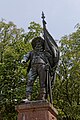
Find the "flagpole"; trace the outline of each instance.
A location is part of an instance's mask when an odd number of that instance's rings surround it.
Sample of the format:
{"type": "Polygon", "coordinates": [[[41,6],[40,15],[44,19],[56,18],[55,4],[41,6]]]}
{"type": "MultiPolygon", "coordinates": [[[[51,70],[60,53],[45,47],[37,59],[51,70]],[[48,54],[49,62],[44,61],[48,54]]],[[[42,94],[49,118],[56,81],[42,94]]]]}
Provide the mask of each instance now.
{"type": "MultiPolygon", "coordinates": [[[[48,93],[49,95],[51,105],[52,103],[52,96],[51,83],[50,79],[49,72],[50,67],[49,64],[46,64],[46,70],[47,74],[46,79],[46,98],[48,98],[48,93]]],[[[45,32],[46,28],[46,24],[47,24],[45,20],[44,21],[45,17],[43,12],[42,11],[42,16],[43,28],[43,35],[45,42],[46,45],[46,36],[45,32]]]]}
{"type": "MultiPolygon", "coordinates": [[[[46,65],[46,99],[48,99],[48,95],[49,89],[48,91],[49,79],[49,67],[50,66],[46,65]]],[[[44,19],[45,19],[44,13],[42,11],[42,15],[41,19],[42,17],[43,29],[43,35],[45,41],[46,39],[45,34],[46,22],[44,19]]],[[[46,44],[46,41],[45,42],[46,44]]]]}

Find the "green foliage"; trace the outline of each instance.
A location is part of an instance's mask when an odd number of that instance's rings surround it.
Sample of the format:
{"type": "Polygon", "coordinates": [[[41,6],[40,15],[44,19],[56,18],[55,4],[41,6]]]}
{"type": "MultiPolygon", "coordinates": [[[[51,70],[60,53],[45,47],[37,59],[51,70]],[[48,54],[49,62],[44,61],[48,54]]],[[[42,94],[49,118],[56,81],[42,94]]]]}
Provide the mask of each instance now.
{"type": "Polygon", "coordinates": [[[54,94],[53,92],[54,99],[54,103],[57,107],[59,111],[59,115],[61,119],[65,117],[66,120],[70,120],[70,119],[72,120],[74,118],[75,120],[79,120],[80,118],[80,27],[76,29],[78,30],[77,31],[73,33],[68,36],[64,36],[61,40],[60,43],[61,41],[61,48],[60,46],[61,51],[61,55],[60,60],[58,71],[57,79],[54,87],[54,94]]]}
{"type": "Polygon", "coordinates": [[[23,66],[20,64],[20,60],[22,59],[23,54],[28,52],[28,51],[32,49],[30,43],[26,43],[26,45],[24,41],[25,39],[24,34],[24,30],[22,29],[18,29],[12,22],[6,23],[3,21],[1,21],[0,24],[0,113],[3,119],[4,120],[14,120],[17,118],[13,115],[16,114],[15,108],[15,104],[17,103],[25,97],[26,82],[27,78],[26,75],[26,71],[27,65],[23,66]]]}
{"type": "Polygon", "coordinates": [[[29,27],[28,28],[29,32],[26,34],[25,35],[26,40],[25,42],[26,44],[26,41],[30,41],[31,40],[36,37],[40,36],[42,32],[42,28],[41,28],[40,24],[33,22],[31,22],[29,27]]]}
{"type": "MultiPolygon", "coordinates": [[[[31,22],[29,28],[29,32],[27,33],[26,34],[22,28],[18,29],[16,25],[12,22],[7,23],[2,20],[1,22],[0,20],[0,116],[2,120],[16,120],[17,111],[16,113],[15,109],[15,105],[19,103],[22,99],[26,97],[26,89],[27,75],[27,71],[26,71],[28,64],[22,65],[20,62],[24,54],[25,54],[32,49],[30,42],[31,39],[37,36],[39,36],[42,30],[42,29],[39,24],[35,23],[36,22],[31,22]]],[[[35,86],[34,91],[36,91],[36,87],[35,86]]],[[[34,94],[33,95],[34,97],[34,94]]]]}
{"type": "MultiPolygon", "coordinates": [[[[34,37],[38,36],[42,33],[42,29],[40,25],[34,22],[31,22],[29,28],[28,26],[29,31],[27,34],[21,27],[19,30],[15,24],[11,22],[7,23],[3,21],[0,21],[0,120],[16,120],[17,113],[15,110],[15,105],[19,103],[22,99],[26,97],[26,89],[27,73],[26,71],[28,64],[22,65],[20,62],[22,58],[22,56],[32,49],[30,42],[34,37]]],[[[60,47],[61,53],[60,60],[58,68],[57,75],[53,90],[53,101],[54,105],[57,109],[59,113],[59,120],[79,120],[80,118],[80,27],[78,24],[76,32],[73,33],[68,36],[63,36],[60,42],[61,46],[60,47]]],[[[39,91],[36,90],[41,86],[39,86],[39,82],[36,81],[34,84],[32,99],[36,99],[37,96],[39,91]]]]}

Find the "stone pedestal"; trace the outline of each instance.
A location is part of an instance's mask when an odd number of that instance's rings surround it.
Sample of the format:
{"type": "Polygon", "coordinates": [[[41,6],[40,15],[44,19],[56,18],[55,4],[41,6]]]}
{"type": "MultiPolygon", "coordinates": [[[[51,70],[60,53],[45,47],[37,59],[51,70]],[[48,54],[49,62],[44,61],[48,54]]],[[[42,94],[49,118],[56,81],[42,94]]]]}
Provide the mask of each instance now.
{"type": "Polygon", "coordinates": [[[18,120],[57,120],[57,116],[58,112],[56,110],[49,102],[40,100],[38,101],[32,101],[25,103],[23,103],[17,106],[16,108],[18,112],[18,120]]]}

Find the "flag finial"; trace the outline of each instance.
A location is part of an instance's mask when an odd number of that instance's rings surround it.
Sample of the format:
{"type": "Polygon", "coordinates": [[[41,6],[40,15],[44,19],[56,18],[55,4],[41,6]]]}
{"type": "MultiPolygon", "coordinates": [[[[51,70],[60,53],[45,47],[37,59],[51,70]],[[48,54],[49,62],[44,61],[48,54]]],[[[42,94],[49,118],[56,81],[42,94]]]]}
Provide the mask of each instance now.
{"type": "Polygon", "coordinates": [[[45,18],[43,10],[42,13],[42,18],[44,21],[45,18]]]}
{"type": "Polygon", "coordinates": [[[43,10],[42,13],[42,18],[41,16],[43,24],[43,28],[46,28],[46,21],[44,20],[45,18],[43,10]]]}

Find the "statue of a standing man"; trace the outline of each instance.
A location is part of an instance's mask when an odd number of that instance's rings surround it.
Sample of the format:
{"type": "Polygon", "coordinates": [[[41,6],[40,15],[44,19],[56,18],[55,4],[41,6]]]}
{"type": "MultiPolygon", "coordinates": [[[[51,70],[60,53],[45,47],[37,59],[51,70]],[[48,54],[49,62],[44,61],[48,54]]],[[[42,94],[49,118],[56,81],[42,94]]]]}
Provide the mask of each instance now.
{"type": "Polygon", "coordinates": [[[44,39],[41,37],[37,37],[33,39],[31,45],[32,43],[33,50],[25,55],[24,56],[21,62],[23,63],[24,62],[28,62],[30,59],[30,62],[28,70],[29,71],[28,76],[27,86],[26,93],[27,100],[31,100],[31,97],[33,85],[37,77],[38,75],[39,77],[40,87],[40,91],[39,98],[40,100],[44,100],[48,98],[48,94],[50,98],[50,102],[52,103],[52,91],[51,87],[54,81],[55,76],[55,72],[59,59],[59,50],[57,45],[55,41],[52,36],[51,36],[47,30],[45,25],[46,23],[44,19],[45,17],[43,13],[42,12],[43,26],[44,39]]]}
{"type": "Polygon", "coordinates": [[[33,85],[37,77],[38,76],[39,76],[40,90],[39,99],[44,100],[46,99],[46,83],[45,85],[46,79],[46,65],[48,64],[48,60],[46,56],[46,53],[44,49],[44,42],[45,42],[43,38],[39,37],[37,37],[33,39],[31,45],[32,43],[33,50],[25,55],[24,56],[21,62],[23,63],[24,62],[28,62],[28,60],[30,60],[30,64],[28,70],[29,71],[28,76],[27,86],[26,93],[26,98],[29,100],[31,100],[31,97],[33,85]]]}

